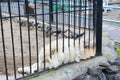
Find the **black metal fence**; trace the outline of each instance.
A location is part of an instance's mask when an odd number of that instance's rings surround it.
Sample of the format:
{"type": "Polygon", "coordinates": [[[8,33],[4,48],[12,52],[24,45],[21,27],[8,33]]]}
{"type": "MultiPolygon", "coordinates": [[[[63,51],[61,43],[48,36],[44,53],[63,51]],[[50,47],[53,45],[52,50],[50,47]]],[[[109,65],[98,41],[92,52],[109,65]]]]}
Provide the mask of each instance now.
{"type": "Polygon", "coordinates": [[[102,0],[48,0],[42,0],[38,1],[34,0],[31,3],[27,0],[18,0],[15,2],[9,0],[5,2],[0,2],[0,78],[6,79],[6,80],[11,79],[15,79],[22,78],[26,76],[47,70],[53,68],[60,67],[58,66],[71,62],[75,62],[73,61],[79,62],[78,58],[77,60],[72,60],[70,57],[67,61],[63,60],[68,58],[68,57],[72,53],[72,57],[76,56],[74,55],[80,56],[79,59],[86,59],[92,57],[92,56],[101,55],[102,49],[102,44],[101,46],[102,40],[102,0]],[[55,67],[53,62],[56,60],[55,54],[56,55],[62,59],[58,60],[59,64],[55,63],[55,67]],[[67,50],[69,54],[66,52],[67,50]],[[7,76],[5,77],[3,78],[3,76],[7,76]],[[21,73],[22,75],[18,74],[21,73]],[[25,67],[28,66],[30,67],[25,67]]]}

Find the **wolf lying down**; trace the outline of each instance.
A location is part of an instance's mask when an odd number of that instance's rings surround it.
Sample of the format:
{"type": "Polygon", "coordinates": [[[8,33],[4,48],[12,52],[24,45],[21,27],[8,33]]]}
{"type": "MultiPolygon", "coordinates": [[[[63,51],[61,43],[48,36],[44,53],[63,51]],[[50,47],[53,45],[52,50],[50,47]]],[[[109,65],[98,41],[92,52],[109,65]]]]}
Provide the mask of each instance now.
{"type": "MultiPolygon", "coordinates": [[[[63,40],[61,39],[58,40],[58,52],[56,49],[56,41],[53,41],[51,44],[51,54],[52,54],[50,58],[50,47],[49,43],[47,46],[46,44],[45,53],[45,60],[46,64],[45,65],[46,65],[45,69],[47,69],[58,68],[60,65],[65,64],[71,62],[80,62],[80,59],[86,59],[91,57],[95,55],[95,50],[93,46],[94,46],[93,40],[91,38],[90,42],[90,46],[91,44],[90,48],[86,47],[84,48],[84,37],[81,37],[80,40],[80,45],[79,42],[79,38],[75,39],[75,46],[74,43],[74,39],[70,39],[70,44],[68,42],[68,40],[66,37],[64,40],[64,53],[63,50],[63,40]],[[69,47],[68,44],[71,45],[69,47]]],[[[39,53],[39,71],[42,71],[44,69],[44,51],[43,51],[44,49],[42,48],[39,53]]],[[[24,73],[22,69],[23,68],[18,68],[18,72],[24,74],[22,73],[30,74],[30,66],[26,67],[24,67],[24,73]]],[[[33,63],[35,64],[31,65],[31,73],[33,73],[37,71],[37,63],[33,63]]],[[[88,46],[88,42],[85,42],[86,44],[85,46],[88,46]]],[[[86,38],[87,41],[89,39],[87,35],[86,38]]]]}

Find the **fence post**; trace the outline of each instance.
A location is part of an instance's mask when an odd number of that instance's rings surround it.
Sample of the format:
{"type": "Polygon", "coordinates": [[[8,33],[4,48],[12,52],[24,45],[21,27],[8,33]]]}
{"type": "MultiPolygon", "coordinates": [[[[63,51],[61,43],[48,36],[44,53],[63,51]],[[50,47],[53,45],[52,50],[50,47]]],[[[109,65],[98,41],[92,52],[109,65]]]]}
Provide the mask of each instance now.
{"type": "MultiPolygon", "coordinates": [[[[0,8],[0,19],[2,19],[2,13],[1,13],[1,8],[0,8]]],[[[0,3],[1,4],[1,3],[0,3]]],[[[1,5],[0,5],[1,6],[1,5]]]]}
{"type": "Polygon", "coordinates": [[[49,4],[49,9],[50,15],[49,13],[50,22],[53,23],[53,1],[52,0],[48,0],[50,1],[49,4]]]}
{"type": "Polygon", "coordinates": [[[97,20],[96,25],[96,56],[102,55],[102,15],[103,7],[102,6],[103,0],[97,0],[97,16],[96,14],[97,19],[96,22],[97,20]]]}

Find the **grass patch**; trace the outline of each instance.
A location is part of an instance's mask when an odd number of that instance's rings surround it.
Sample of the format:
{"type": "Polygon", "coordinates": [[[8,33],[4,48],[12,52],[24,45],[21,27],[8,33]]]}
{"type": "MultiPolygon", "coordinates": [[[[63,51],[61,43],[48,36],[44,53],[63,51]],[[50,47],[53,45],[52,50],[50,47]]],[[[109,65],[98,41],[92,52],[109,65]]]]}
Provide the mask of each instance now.
{"type": "Polygon", "coordinates": [[[115,42],[116,50],[117,56],[120,57],[120,43],[115,42]]]}

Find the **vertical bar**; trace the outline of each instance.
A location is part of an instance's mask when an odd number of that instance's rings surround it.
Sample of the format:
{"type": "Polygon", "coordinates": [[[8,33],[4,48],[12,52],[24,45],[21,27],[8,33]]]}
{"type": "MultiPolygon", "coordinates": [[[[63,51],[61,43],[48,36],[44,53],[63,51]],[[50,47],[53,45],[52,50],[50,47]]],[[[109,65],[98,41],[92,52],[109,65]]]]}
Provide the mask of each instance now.
{"type": "Polygon", "coordinates": [[[57,34],[58,30],[58,0],[56,0],[56,49],[58,53],[58,32],[57,34]]]}
{"type": "Polygon", "coordinates": [[[71,12],[70,7],[71,9],[70,2],[69,0],[68,3],[69,8],[68,11],[69,9],[68,14],[68,36],[69,36],[68,41],[68,45],[70,48],[70,23],[71,19],[70,16],[71,12]]]}
{"type": "Polygon", "coordinates": [[[50,20],[53,24],[53,0],[49,0],[49,9],[50,15],[49,13],[50,20]]]}
{"type": "Polygon", "coordinates": [[[0,3],[0,18],[2,21],[2,16],[1,5],[1,1],[0,3]]]}
{"type": "Polygon", "coordinates": [[[39,55],[38,48],[38,30],[37,23],[38,25],[37,20],[37,11],[36,4],[36,0],[34,0],[35,12],[35,23],[36,35],[36,45],[37,55],[37,71],[39,71],[39,58],[38,57],[39,57],[38,53],[39,55]]]}
{"type": "Polygon", "coordinates": [[[103,1],[101,0],[97,0],[97,21],[96,34],[96,51],[97,55],[96,53],[97,56],[101,55],[102,51],[102,5],[103,1]]]}
{"type": "MultiPolygon", "coordinates": [[[[71,14],[70,13],[71,20],[71,25],[73,28],[73,18],[74,20],[73,15],[73,0],[71,0],[71,12],[70,10],[71,14]]],[[[71,29],[72,29],[72,28],[71,27],[71,29]]]]}
{"type": "MultiPolygon", "coordinates": [[[[20,1],[18,0],[18,11],[19,23],[20,35],[20,42],[21,46],[20,44],[21,48],[21,54],[22,66],[22,70],[24,73],[24,60],[23,47],[23,39],[22,34],[21,21],[21,16],[20,5],[20,1]]],[[[24,76],[24,74],[21,75],[24,76]]]]}
{"type": "Polygon", "coordinates": [[[45,33],[44,29],[45,31],[44,19],[44,14],[45,16],[44,11],[44,1],[42,0],[42,15],[43,27],[43,47],[44,51],[43,49],[44,53],[43,52],[44,56],[44,71],[46,66],[45,55],[45,33]]]}
{"type": "Polygon", "coordinates": [[[31,45],[30,32],[29,19],[29,15],[28,11],[29,13],[28,8],[28,4],[29,4],[28,0],[25,0],[25,5],[27,14],[25,15],[27,18],[27,22],[28,26],[27,24],[28,28],[28,40],[29,52],[29,60],[30,72],[30,74],[32,70],[30,69],[32,69],[31,66],[31,45]]]}
{"type": "Polygon", "coordinates": [[[62,51],[64,52],[64,7],[65,9],[64,4],[64,0],[62,0],[62,12],[63,24],[62,23],[63,27],[63,45],[62,43],[63,47],[62,51]]]}
{"type": "Polygon", "coordinates": [[[74,22],[74,25],[73,23],[74,29],[74,48],[75,46],[75,31],[76,23],[75,25],[76,19],[75,14],[76,8],[75,4],[76,6],[75,1],[76,0],[74,0],[73,4],[74,2],[74,11],[73,9],[74,13],[74,20],[73,18],[74,22]]]}
{"type": "Polygon", "coordinates": [[[84,24],[84,34],[85,32],[84,39],[84,48],[86,44],[86,42],[85,44],[86,40],[86,15],[87,17],[86,13],[87,1],[87,0],[84,1],[84,7],[85,11],[84,15],[85,13],[84,24]]]}
{"type": "Polygon", "coordinates": [[[91,44],[90,43],[90,36],[91,32],[90,34],[91,22],[91,17],[90,19],[91,15],[91,1],[88,1],[89,10],[87,11],[89,11],[88,14],[88,26],[89,36],[88,43],[89,43],[88,45],[89,49],[91,44]]]}
{"type": "MultiPolygon", "coordinates": [[[[50,38],[49,38],[49,42],[50,42],[50,58],[52,58],[52,56],[51,57],[52,53],[51,53],[51,23],[53,23],[53,12],[52,12],[53,9],[52,9],[52,0],[49,0],[49,8],[50,8],[49,10],[51,11],[49,11],[49,26],[50,26],[50,38]],[[52,10],[51,9],[52,9],[52,10]]],[[[48,33],[49,34],[49,33],[48,33]]]]}
{"type": "MultiPolygon", "coordinates": [[[[98,23],[96,22],[96,17],[97,17],[96,14],[97,14],[97,3],[96,3],[96,0],[93,0],[93,43],[96,42],[95,38],[96,39],[96,26],[98,26],[96,25],[98,23]]],[[[93,45],[94,45],[94,44],[93,45]]],[[[93,46],[94,47],[94,46],[93,46]]]]}
{"type": "Polygon", "coordinates": [[[13,61],[14,71],[14,76],[16,80],[16,68],[15,59],[15,55],[14,44],[14,40],[13,29],[13,25],[12,24],[14,23],[12,23],[11,10],[11,5],[10,0],[8,2],[8,8],[10,20],[10,26],[11,32],[12,44],[13,57],[13,61]]]}
{"type": "MultiPolygon", "coordinates": [[[[82,6],[82,1],[80,0],[79,11],[79,36],[81,32],[81,19],[82,13],[81,15],[82,11],[82,7],[81,4],[82,6]]],[[[80,36],[79,38],[79,48],[80,46],[80,36]]]]}
{"type": "Polygon", "coordinates": [[[0,16],[1,14],[0,19],[1,27],[2,39],[3,50],[4,60],[5,70],[6,76],[6,80],[8,80],[8,72],[7,65],[6,52],[5,46],[4,35],[3,24],[2,17],[1,4],[0,2],[0,16]]]}

